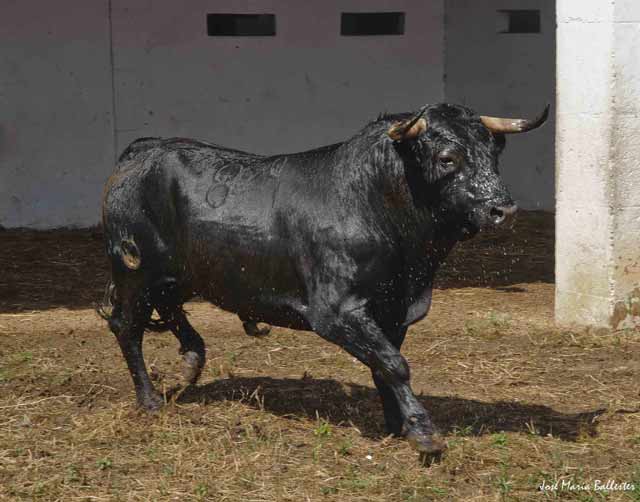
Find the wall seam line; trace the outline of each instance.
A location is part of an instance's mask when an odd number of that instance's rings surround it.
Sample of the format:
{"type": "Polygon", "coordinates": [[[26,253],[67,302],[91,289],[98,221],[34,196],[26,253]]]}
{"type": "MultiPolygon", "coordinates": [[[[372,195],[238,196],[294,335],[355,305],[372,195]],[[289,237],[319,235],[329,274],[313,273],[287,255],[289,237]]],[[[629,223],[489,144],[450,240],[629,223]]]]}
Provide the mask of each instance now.
{"type": "Polygon", "coordinates": [[[442,96],[444,103],[448,102],[447,81],[447,66],[448,62],[447,57],[448,57],[447,48],[448,19],[447,16],[447,0],[442,0],[442,96]]]}
{"type": "Polygon", "coordinates": [[[112,7],[112,0],[107,0],[108,8],[109,41],[109,58],[111,81],[111,101],[113,133],[112,141],[113,145],[113,165],[115,166],[118,156],[117,133],[116,97],[115,72],[114,57],[113,34],[112,7]]]}

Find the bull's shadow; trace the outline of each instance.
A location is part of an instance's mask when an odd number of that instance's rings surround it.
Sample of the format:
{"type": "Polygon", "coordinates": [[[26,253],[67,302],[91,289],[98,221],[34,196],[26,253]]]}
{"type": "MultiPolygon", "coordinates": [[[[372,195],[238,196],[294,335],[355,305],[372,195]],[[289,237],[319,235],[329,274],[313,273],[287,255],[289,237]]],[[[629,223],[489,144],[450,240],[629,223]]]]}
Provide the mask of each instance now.
{"type": "MultiPolygon", "coordinates": [[[[227,400],[240,401],[257,408],[261,407],[270,413],[294,419],[302,417],[314,419],[318,416],[335,425],[354,425],[367,438],[383,438],[386,434],[383,427],[382,409],[376,389],[352,383],[343,385],[333,379],[276,379],[268,377],[235,377],[220,380],[200,386],[187,388],[177,399],[178,403],[195,402],[208,403],[227,400]]],[[[604,409],[572,414],[564,414],[544,405],[534,405],[504,401],[486,402],[455,397],[427,396],[418,396],[425,407],[432,413],[434,421],[444,432],[479,436],[499,431],[524,432],[545,436],[549,434],[567,441],[576,441],[579,437],[596,435],[596,418],[603,413],[604,409]]]]}

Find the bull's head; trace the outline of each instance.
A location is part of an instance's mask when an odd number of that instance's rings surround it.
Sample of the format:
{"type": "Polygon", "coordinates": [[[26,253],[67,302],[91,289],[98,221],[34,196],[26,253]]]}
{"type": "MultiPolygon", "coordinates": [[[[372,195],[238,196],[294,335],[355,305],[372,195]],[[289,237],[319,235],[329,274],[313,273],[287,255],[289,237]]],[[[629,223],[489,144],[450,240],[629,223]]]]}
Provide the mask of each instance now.
{"type": "Polygon", "coordinates": [[[472,110],[459,106],[446,104],[424,106],[418,113],[393,123],[387,132],[401,156],[413,166],[411,170],[419,170],[418,183],[427,204],[432,206],[439,221],[460,238],[470,237],[483,227],[509,225],[514,219],[517,207],[501,178],[498,169],[498,158],[505,145],[505,135],[526,132],[541,126],[548,118],[549,105],[536,120],[501,118],[476,115],[472,110]]]}

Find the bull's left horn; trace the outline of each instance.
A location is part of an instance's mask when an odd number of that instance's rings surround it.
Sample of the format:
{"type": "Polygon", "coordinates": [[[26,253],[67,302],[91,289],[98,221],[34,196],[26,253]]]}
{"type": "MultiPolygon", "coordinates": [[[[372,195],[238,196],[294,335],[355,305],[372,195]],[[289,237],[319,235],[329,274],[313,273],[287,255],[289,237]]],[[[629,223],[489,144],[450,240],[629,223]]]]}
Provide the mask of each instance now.
{"type": "Polygon", "coordinates": [[[505,118],[485,116],[480,116],[481,121],[492,133],[508,134],[523,133],[537,128],[544,124],[548,118],[550,106],[548,103],[542,114],[533,120],[517,118],[505,118]]]}
{"type": "Polygon", "coordinates": [[[401,141],[410,139],[414,139],[427,130],[427,121],[421,116],[426,112],[427,105],[420,110],[416,116],[407,121],[397,122],[392,125],[387,132],[390,138],[395,141],[401,141]]]}

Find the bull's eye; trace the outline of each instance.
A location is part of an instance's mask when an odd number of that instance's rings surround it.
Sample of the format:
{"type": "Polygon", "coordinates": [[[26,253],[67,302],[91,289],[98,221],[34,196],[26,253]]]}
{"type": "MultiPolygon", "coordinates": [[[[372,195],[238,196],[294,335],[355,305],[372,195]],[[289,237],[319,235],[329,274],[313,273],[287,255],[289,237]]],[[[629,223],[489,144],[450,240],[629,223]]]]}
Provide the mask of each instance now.
{"type": "Polygon", "coordinates": [[[456,170],[460,163],[460,156],[453,152],[449,151],[442,151],[438,156],[438,162],[441,167],[447,174],[452,172],[456,170]]]}
{"type": "Polygon", "coordinates": [[[440,163],[444,166],[452,166],[455,164],[455,160],[453,157],[449,156],[441,156],[440,159],[440,163]]]}

